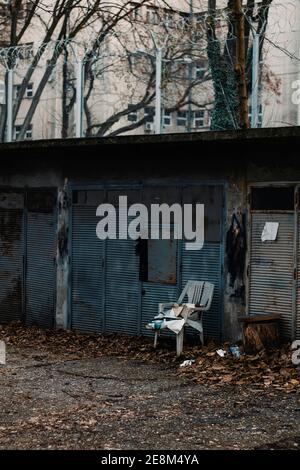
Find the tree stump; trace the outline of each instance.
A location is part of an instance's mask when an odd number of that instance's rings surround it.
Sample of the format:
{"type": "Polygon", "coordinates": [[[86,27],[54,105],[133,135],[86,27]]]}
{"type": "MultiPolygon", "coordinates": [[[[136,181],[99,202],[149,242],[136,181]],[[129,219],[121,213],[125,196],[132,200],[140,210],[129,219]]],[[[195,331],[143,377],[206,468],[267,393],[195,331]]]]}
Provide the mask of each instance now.
{"type": "Polygon", "coordinates": [[[243,341],[244,349],[247,354],[255,354],[264,349],[279,348],[279,331],[278,326],[280,315],[275,314],[273,315],[259,315],[244,317],[240,317],[239,321],[243,323],[243,341]]]}

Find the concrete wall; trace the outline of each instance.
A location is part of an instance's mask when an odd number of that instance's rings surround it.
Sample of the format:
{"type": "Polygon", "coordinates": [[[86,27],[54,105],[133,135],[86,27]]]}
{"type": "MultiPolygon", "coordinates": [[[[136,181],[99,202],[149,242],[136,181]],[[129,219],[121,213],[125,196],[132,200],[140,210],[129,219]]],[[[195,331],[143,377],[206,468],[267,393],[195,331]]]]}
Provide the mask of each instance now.
{"type": "MultiPolygon", "coordinates": [[[[156,181],[187,181],[206,182],[226,182],[226,221],[224,229],[224,240],[234,212],[240,218],[247,209],[247,185],[253,182],[300,181],[300,165],[298,155],[300,136],[299,129],[280,129],[249,131],[245,133],[210,133],[198,135],[171,136],[148,138],[93,141],[94,140],[63,141],[59,144],[51,142],[39,144],[34,142],[31,146],[13,144],[2,147],[2,170],[0,178],[0,186],[23,187],[56,187],[58,192],[57,259],[57,303],[56,322],[58,327],[66,328],[68,324],[68,285],[70,262],[68,250],[70,200],[67,193],[68,184],[75,181],[84,184],[115,180],[127,182],[133,181],[139,182],[145,179],[156,181]],[[288,142],[294,143],[294,149],[287,151],[288,142]],[[182,159],[174,159],[175,148],[177,155],[182,155],[182,159]],[[75,146],[80,158],[74,158],[75,146]]],[[[240,335],[240,328],[237,317],[245,313],[245,304],[242,298],[232,296],[233,291],[229,284],[227,261],[225,256],[224,277],[224,310],[223,327],[224,339],[236,340],[240,335]]]]}
{"type": "MultiPolygon", "coordinates": [[[[57,259],[56,302],[56,328],[69,328],[69,305],[68,303],[70,267],[69,244],[69,227],[70,207],[71,203],[68,192],[69,181],[67,177],[63,179],[61,173],[54,169],[48,169],[34,173],[22,172],[17,174],[3,175],[0,180],[0,186],[21,187],[57,187],[57,259]]],[[[224,310],[223,327],[224,339],[236,340],[240,335],[240,331],[237,317],[244,313],[245,307],[241,298],[232,297],[233,290],[229,285],[229,278],[225,257],[224,286],[224,310]]],[[[232,213],[239,215],[246,211],[246,185],[245,178],[237,171],[231,174],[225,186],[226,195],[226,211],[225,215],[224,240],[231,221],[232,213]]],[[[223,181],[219,169],[214,172],[206,171],[192,176],[186,172],[180,178],[193,182],[205,183],[212,181],[223,181]]],[[[91,168],[78,172],[75,168],[72,172],[71,181],[85,184],[91,179],[95,180],[95,171],[91,168]]],[[[161,183],[171,180],[158,175],[153,174],[152,180],[161,183]]],[[[134,181],[136,176],[134,171],[124,176],[123,181],[134,181]]],[[[106,179],[105,175],[96,179],[98,183],[103,183],[106,179]]],[[[112,175],[108,173],[107,178],[110,179],[112,175]]],[[[144,177],[149,180],[145,173],[144,177]]]]}

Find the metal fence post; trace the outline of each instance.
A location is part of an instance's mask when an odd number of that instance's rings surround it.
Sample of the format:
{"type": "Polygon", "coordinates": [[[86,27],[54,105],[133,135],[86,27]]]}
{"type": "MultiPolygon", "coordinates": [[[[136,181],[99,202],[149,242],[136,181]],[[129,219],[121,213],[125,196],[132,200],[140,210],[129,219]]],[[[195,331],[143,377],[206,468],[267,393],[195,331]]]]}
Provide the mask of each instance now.
{"type": "Polygon", "coordinates": [[[156,51],[156,84],[155,89],[156,87],[155,100],[155,133],[160,135],[161,131],[161,90],[162,68],[162,48],[157,48],[156,51]]]}
{"type": "Polygon", "coordinates": [[[259,50],[260,36],[255,31],[253,34],[253,44],[252,67],[252,83],[251,106],[251,128],[258,128],[258,105],[259,83],[259,50]]]}
{"type": "Polygon", "coordinates": [[[75,118],[76,132],[76,137],[82,137],[83,135],[83,118],[82,120],[83,114],[83,91],[84,73],[83,60],[82,62],[81,60],[77,62],[76,89],[76,114],[75,118]]]}
{"type": "Polygon", "coordinates": [[[13,137],[13,76],[14,72],[12,68],[8,70],[7,79],[6,100],[6,108],[7,112],[6,125],[6,142],[11,142],[13,137]]]}

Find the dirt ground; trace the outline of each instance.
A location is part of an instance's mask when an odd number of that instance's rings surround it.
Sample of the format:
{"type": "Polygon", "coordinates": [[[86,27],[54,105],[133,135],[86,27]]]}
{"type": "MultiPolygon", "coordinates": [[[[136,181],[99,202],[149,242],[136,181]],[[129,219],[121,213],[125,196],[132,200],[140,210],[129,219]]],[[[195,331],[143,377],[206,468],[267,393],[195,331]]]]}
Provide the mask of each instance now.
{"type": "MultiPolygon", "coordinates": [[[[225,382],[218,386],[193,381],[189,374],[178,374],[179,361],[160,361],[138,360],[134,357],[115,356],[108,353],[93,357],[88,354],[63,354],[58,346],[49,350],[39,338],[30,346],[25,340],[11,341],[7,332],[1,336],[7,339],[7,364],[0,367],[1,406],[0,411],[0,449],[147,449],[158,450],[163,449],[180,450],[221,449],[300,449],[300,395],[296,392],[288,393],[273,387],[259,387],[254,384],[233,385],[225,382]]],[[[145,342],[151,353],[151,342],[145,342]]]]}

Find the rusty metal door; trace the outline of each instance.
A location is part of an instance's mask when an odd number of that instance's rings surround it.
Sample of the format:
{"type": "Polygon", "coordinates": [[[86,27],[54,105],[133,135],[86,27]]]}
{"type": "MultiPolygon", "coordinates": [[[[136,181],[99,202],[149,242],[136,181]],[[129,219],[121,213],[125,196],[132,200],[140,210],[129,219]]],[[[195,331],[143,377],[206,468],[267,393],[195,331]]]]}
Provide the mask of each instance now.
{"type": "Polygon", "coordinates": [[[23,311],[22,304],[23,294],[22,296],[23,276],[23,244],[24,242],[23,219],[24,197],[22,193],[11,191],[4,191],[0,193],[0,323],[7,323],[12,321],[21,320],[23,311]]]}
{"type": "Polygon", "coordinates": [[[104,291],[105,279],[104,275],[105,259],[105,242],[97,238],[96,233],[96,228],[98,220],[96,213],[97,206],[104,201],[104,191],[82,190],[76,190],[72,192],[73,197],[72,212],[71,235],[71,267],[72,271],[71,278],[71,327],[76,330],[90,332],[99,332],[103,331],[104,323],[104,291]]]}
{"type": "Polygon", "coordinates": [[[300,208],[300,188],[298,185],[295,190],[296,191],[296,195],[295,199],[296,203],[296,215],[295,213],[296,220],[295,224],[297,228],[296,247],[297,251],[296,256],[297,269],[296,267],[296,286],[295,303],[294,326],[294,339],[300,339],[300,212],[299,214],[300,208]]]}
{"type": "Polygon", "coordinates": [[[249,313],[254,315],[269,313],[277,313],[282,315],[281,329],[284,337],[291,339],[293,334],[294,301],[295,291],[294,255],[295,238],[297,234],[295,230],[295,214],[292,212],[281,213],[259,212],[253,212],[251,217],[250,262],[249,299],[249,313]],[[261,237],[266,222],[278,222],[279,224],[277,237],[275,241],[268,241],[262,242],[261,237]]]}
{"type": "Polygon", "coordinates": [[[56,257],[56,215],[55,204],[56,198],[54,192],[50,190],[33,190],[27,192],[26,203],[26,258],[25,281],[25,304],[26,324],[50,328],[54,326],[55,322],[55,297],[56,265],[55,261],[56,257]]]}
{"type": "Polygon", "coordinates": [[[71,281],[71,327],[80,331],[95,332],[116,332],[130,334],[137,334],[139,329],[140,303],[140,291],[138,258],[135,251],[136,241],[129,239],[111,239],[101,240],[97,238],[96,228],[100,219],[96,215],[98,205],[104,202],[112,204],[116,210],[117,219],[119,219],[118,194],[127,195],[129,203],[138,201],[139,195],[136,191],[79,189],[72,191],[73,196],[71,234],[72,243],[71,264],[72,268],[71,281]]]}
{"type": "MultiPolygon", "coordinates": [[[[195,204],[200,203],[204,204],[205,226],[204,241],[204,245],[202,249],[193,251],[186,250],[185,243],[181,243],[181,291],[189,280],[208,281],[214,284],[214,291],[213,298],[210,310],[203,317],[203,326],[205,336],[220,340],[222,333],[223,289],[223,243],[224,193],[224,189],[223,185],[204,185],[186,187],[183,191],[183,202],[195,204]]],[[[190,331],[195,335],[195,331],[190,331]]]]}
{"type": "MultiPolygon", "coordinates": [[[[223,231],[224,189],[222,184],[201,184],[171,187],[144,188],[144,198],[147,204],[151,203],[168,203],[193,204],[193,209],[197,203],[204,204],[205,224],[204,247],[200,250],[186,250],[185,240],[148,240],[148,279],[142,285],[142,330],[145,335],[148,331],[144,327],[158,312],[158,302],[173,302],[177,300],[188,280],[209,281],[213,283],[215,287],[213,300],[211,308],[204,317],[204,332],[206,336],[220,340],[222,329],[223,289],[223,231]]],[[[188,333],[195,334],[195,330],[190,329],[188,333]]],[[[163,334],[169,334],[164,329],[163,334]]]]}
{"type": "Polygon", "coordinates": [[[139,259],[136,252],[136,241],[129,238],[123,239],[119,237],[121,227],[120,222],[124,221],[124,229],[130,223],[131,218],[126,216],[126,220],[120,216],[120,208],[118,202],[119,195],[127,196],[127,204],[129,205],[139,201],[140,195],[138,190],[111,190],[107,191],[107,201],[115,207],[117,218],[117,231],[118,239],[107,239],[105,242],[106,255],[105,260],[105,332],[123,333],[133,335],[138,335],[140,327],[140,292],[139,269],[139,259]]]}
{"type": "MultiPolygon", "coordinates": [[[[149,230],[153,229],[159,229],[159,239],[150,239],[146,241],[146,268],[141,280],[142,281],[141,302],[141,330],[144,335],[152,335],[151,331],[146,329],[144,326],[158,314],[158,302],[164,302],[169,303],[177,300],[180,293],[180,262],[179,258],[180,252],[180,240],[174,239],[172,227],[171,230],[171,239],[162,239],[162,220],[155,226],[154,221],[149,219],[149,230]]],[[[164,186],[158,185],[154,186],[143,187],[143,192],[142,199],[148,210],[149,216],[151,213],[151,208],[153,204],[167,204],[170,206],[175,203],[181,204],[181,198],[182,188],[179,186],[164,186]]],[[[170,330],[162,330],[163,335],[171,335],[170,330]]]]}

